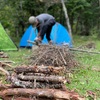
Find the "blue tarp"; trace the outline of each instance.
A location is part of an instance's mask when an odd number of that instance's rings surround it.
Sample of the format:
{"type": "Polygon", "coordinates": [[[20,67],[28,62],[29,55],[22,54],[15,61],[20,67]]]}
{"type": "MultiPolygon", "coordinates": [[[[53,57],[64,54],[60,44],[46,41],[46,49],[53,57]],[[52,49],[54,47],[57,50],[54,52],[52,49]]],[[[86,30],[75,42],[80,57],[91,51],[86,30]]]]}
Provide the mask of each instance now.
{"type": "MultiPolygon", "coordinates": [[[[51,38],[54,44],[59,44],[57,45],[65,44],[69,44],[70,47],[72,47],[72,42],[71,37],[70,37],[68,32],[66,28],[59,23],[56,23],[53,27],[51,33],[51,38]]],[[[33,44],[27,42],[29,41],[27,40],[34,41],[35,37],[36,39],[37,34],[37,30],[30,25],[25,32],[20,41],[20,47],[31,47],[32,45],[33,44]]],[[[48,43],[46,38],[45,36],[42,42],[43,44],[47,44],[48,43]]]]}

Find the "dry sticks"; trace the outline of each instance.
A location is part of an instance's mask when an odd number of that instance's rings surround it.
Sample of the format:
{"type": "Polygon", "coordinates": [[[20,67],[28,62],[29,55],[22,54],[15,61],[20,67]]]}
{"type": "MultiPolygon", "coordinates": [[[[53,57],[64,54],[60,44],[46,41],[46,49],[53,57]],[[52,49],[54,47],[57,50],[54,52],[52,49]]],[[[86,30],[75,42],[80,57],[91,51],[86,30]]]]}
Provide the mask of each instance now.
{"type": "Polygon", "coordinates": [[[44,46],[46,45],[41,45],[41,46],[33,51],[33,56],[32,54],[29,61],[30,65],[39,65],[50,66],[51,65],[57,67],[58,66],[62,66],[60,67],[65,66],[67,68],[73,67],[76,66],[77,62],[73,59],[73,56],[70,52],[68,47],[66,46],[56,46],[54,45],[55,46],[51,45],[46,46],[48,45],[44,46]]]}

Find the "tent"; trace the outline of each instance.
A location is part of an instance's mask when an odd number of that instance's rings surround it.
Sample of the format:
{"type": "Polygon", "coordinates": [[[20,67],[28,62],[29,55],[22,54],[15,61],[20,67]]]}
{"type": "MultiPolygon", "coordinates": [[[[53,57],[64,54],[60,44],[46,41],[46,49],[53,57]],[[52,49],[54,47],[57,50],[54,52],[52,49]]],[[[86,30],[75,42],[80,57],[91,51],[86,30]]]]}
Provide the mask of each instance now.
{"type": "MultiPolygon", "coordinates": [[[[59,44],[57,45],[65,44],[69,44],[70,47],[72,47],[72,44],[71,37],[70,37],[68,32],[66,28],[59,23],[56,23],[53,27],[51,33],[51,38],[54,44],[59,44]]],[[[30,41],[34,41],[35,37],[36,39],[37,34],[37,30],[30,25],[25,32],[20,41],[20,45],[19,43],[20,47],[32,47],[32,44],[30,43],[28,43],[28,39],[30,41]]],[[[48,43],[46,38],[44,35],[44,38],[42,42],[43,44],[47,44],[48,43]]]]}
{"type": "Polygon", "coordinates": [[[7,34],[6,32],[0,22],[0,51],[13,50],[17,50],[17,47],[16,46],[7,34]]]}

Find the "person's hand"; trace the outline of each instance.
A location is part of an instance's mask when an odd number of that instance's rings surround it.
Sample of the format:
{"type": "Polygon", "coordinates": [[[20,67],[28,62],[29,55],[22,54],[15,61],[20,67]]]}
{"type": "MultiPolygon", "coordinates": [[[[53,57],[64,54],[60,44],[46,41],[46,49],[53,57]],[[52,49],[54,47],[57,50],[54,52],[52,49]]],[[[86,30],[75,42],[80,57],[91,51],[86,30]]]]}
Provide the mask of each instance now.
{"type": "Polygon", "coordinates": [[[41,42],[37,36],[34,40],[34,44],[36,45],[40,45],[41,43],[41,42]]]}

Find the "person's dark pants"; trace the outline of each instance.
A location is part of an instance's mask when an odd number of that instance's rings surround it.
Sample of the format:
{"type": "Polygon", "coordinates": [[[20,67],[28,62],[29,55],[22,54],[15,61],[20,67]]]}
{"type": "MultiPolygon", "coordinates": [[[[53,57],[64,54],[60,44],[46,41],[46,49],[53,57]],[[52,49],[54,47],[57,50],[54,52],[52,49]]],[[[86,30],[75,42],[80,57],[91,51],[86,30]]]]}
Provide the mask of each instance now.
{"type": "MultiPolygon", "coordinates": [[[[43,40],[45,33],[46,35],[46,39],[47,37],[48,43],[51,39],[50,40],[50,35],[53,25],[57,22],[53,19],[52,19],[48,21],[42,26],[42,29],[40,29],[40,36],[42,39],[43,40]]],[[[39,29],[38,30],[39,32],[39,29]]]]}

